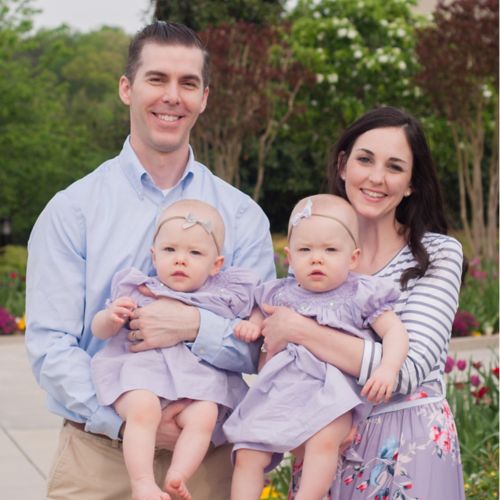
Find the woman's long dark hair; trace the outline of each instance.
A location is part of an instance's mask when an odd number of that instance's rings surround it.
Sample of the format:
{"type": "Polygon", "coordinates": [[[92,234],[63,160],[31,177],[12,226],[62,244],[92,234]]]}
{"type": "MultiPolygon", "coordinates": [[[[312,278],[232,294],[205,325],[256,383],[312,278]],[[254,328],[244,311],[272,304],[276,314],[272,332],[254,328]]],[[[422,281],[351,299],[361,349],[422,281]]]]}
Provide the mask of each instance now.
{"type": "Polygon", "coordinates": [[[401,285],[404,290],[409,280],[423,276],[429,265],[429,256],[421,241],[426,230],[447,235],[448,227],[446,220],[442,195],[433,160],[421,126],[413,116],[394,107],[381,107],[372,110],[363,115],[346,129],[334,147],[332,156],[328,166],[329,192],[347,198],[344,182],[340,176],[351,153],[354,145],[359,136],[370,130],[378,128],[398,127],[404,131],[413,154],[413,165],[411,181],[411,195],[402,199],[396,210],[396,220],[404,226],[407,236],[407,242],[412,253],[417,262],[416,266],[408,269],[401,275],[401,285]]]}

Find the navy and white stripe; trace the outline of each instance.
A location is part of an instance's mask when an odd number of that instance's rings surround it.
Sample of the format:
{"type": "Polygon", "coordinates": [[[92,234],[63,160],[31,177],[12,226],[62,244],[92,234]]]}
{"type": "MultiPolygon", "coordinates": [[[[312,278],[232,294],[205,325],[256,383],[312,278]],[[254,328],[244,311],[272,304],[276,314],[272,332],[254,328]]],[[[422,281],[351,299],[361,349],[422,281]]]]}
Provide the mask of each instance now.
{"type": "MultiPolygon", "coordinates": [[[[409,336],[409,353],[400,372],[395,392],[407,395],[412,393],[424,382],[435,380],[442,381],[453,319],[458,306],[463,257],[461,244],[452,237],[435,233],[426,233],[422,241],[430,257],[430,265],[423,277],[409,281],[406,290],[401,290],[401,296],[395,307],[395,311],[406,326],[409,336]]],[[[399,284],[402,273],[407,269],[416,265],[416,261],[406,245],[391,262],[375,275],[391,278],[399,284]]],[[[366,341],[359,383],[363,385],[380,362],[382,354],[381,344],[366,341]]]]}

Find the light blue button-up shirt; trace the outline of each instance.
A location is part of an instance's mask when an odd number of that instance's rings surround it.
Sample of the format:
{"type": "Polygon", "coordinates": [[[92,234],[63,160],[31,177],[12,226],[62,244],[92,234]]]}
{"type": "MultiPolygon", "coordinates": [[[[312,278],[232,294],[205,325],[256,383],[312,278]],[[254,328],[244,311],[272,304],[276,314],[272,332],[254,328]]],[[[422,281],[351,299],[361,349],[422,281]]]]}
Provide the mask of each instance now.
{"type": "MultiPolygon", "coordinates": [[[[42,212],[33,229],[28,245],[26,346],[35,376],[43,389],[47,391],[49,409],[67,419],[85,423],[87,431],[117,437],[122,420],[111,407],[103,407],[98,404],[90,373],[90,359],[105,343],[92,335],[90,325],[95,314],[104,307],[110,292],[111,279],[117,270],[133,266],[150,275],[155,274],[150,257],[150,250],[156,218],[165,207],[180,199],[187,198],[201,199],[216,207],[224,219],[226,230],[224,247],[225,265],[251,268],[264,281],[275,277],[272,243],[268,219],[258,205],[249,197],[215,176],[203,165],[195,161],[192,150],[182,179],[166,194],[157,188],[149,174],[144,170],[127,139],[119,156],[104,163],[93,172],[55,195],[42,212]]],[[[232,335],[233,322],[200,309],[200,330],[191,350],[201,358],[218,367],[236,371],[253,372],[258,354],[257,346],[239,341],[232,335]]]]}

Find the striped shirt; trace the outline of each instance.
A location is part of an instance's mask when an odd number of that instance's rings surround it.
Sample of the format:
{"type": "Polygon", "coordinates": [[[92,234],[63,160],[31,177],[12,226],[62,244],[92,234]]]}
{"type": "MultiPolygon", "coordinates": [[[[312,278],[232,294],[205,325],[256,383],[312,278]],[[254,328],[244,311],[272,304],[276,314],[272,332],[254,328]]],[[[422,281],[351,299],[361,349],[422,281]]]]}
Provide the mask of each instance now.
{"type": "MultiPolygon", "coordinates": [[[[447,356],[452,324],[458,305],[463,257],[461,244],[452,237],[435,233],[425,233],[422,242],[430,257],[430,263],[424,277],[410,280],[405,290],[401,290],[401,295],[395,307],[395,311],[405,325],[409,335],[409,352],[399,374],[395,394],[389,403],[376,406],[371,415],[443,399],[445,395],[444,368],[447,356]]],[[[408,246],[405,246],[390,262],[374,275],[393,279],[399,286],[401,274],[407,269],[417,264],[408,246]]],[[[382,347],[380,343],[365,341],[365,346],[360,376],[358,382],[363,385],[381,361],[382,347]]]]}

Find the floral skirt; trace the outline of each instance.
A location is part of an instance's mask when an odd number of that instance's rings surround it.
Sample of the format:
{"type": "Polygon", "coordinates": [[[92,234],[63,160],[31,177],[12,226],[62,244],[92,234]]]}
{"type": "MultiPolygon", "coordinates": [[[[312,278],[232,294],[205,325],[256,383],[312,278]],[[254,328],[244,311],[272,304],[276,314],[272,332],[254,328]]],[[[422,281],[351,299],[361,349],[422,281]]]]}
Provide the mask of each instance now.
{"type": "MultiPolygon", "coordinates": [[[[463,477],[458,439],[454,420],[447,402],[441,401],[374,416],[367,419],[360,425],[355,441],[339,464],[336,479],[326,500],[353,500],[357,499],[386,500],[408,500],[412,499],[425,500],[465,500],[463,477]]],[[[299,485],[301,469],[300,465],[294,466],[289,498],[293,499],[299,485]]]]}

